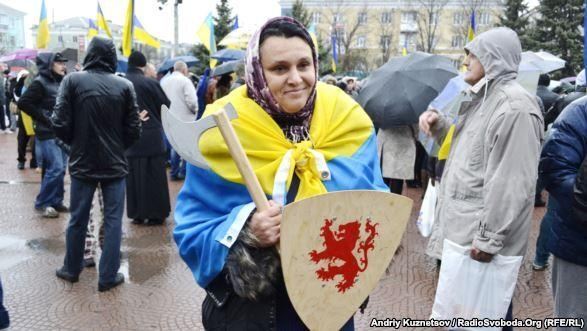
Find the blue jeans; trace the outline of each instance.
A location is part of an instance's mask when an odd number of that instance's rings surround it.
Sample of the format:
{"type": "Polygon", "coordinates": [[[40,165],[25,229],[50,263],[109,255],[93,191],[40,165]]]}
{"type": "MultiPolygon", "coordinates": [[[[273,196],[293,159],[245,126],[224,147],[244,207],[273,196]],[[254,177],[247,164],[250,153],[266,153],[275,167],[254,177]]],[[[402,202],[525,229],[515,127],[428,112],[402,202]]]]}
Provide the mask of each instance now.
{"type": "Polygon", "coordinates": [[[64,193],[64,180],[67,156],[60,147],[56,144],[55,139],[49,139],[47,140],[37,140],[36,144],[40,149],[42,157],[41,158],[45,173],[42,179],[40,191],[35,202],[35,208],[42,209],[51,206],[56,206],[63,203],[64,193]]]}
{"type": "Polygon", "coordinates": [[[113,282],[120,266],[120,253],[122,230],[122,219],[124,208],[126,182],[124,178],[105,181],[85,181],[71,177],[71,216],[66,233],[66,254],[64,262],[65,270],[73,275],[79,275],[83,268],[83,261],[85,245],[85,239],[94,192],[99,184],[102,190],[104,205],[104,243],[99,265],[99,283],[106,284],[113,282]]]}
{"type": "Polygon", "coordinates": [[[549,197],[547,205],[547,210],[541,222],[539,233],[536,244],[536,250],[534,260],[534,264],[540,266],[544,266],[548,261],[550,254],[548,250],[548,243],[551,237],[551,229],[554,216],[554,213],[558,211],[559,206],[555,199],[549,197]]]}
{"type": "Polygon", "coordinates": [[[170,176],[173,177],[177,178],[181,177],[181,178],[185,177],[186,171],[186,166],[185,161],[181,159],[180,155],[172,148],[171,151],[171,158],[170,162],[171,166],[170,172],[170,176]]]}

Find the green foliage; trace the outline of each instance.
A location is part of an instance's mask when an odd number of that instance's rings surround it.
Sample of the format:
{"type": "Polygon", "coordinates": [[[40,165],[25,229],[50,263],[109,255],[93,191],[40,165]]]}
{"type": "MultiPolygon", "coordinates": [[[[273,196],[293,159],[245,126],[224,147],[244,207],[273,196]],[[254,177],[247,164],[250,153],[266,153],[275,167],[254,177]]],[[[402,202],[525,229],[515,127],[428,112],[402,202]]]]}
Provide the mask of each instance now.
{"type": "Polygon", "coordinates": [[[292,13],[291,17],[292,17],[297,20],[301,23],[307,28],[309,28],[310,24],[310,19],[311,19],[310,15],[307,10],[304,6],[302,0],[295,0],[292,7],[292,13]]]}
{"type": "Polygon", "coordinates": [[[532,43],[527,34],[527,30],[529,29],[529,16],[528,6],[526,5],[524,0],[505,0],[505,10],[499,18],[499,26],[505,26],[510,28],[515,31],[518,35],[522,44],[522,47],[525,51],[532,43]]]}
{"type": "Polygon", "coordinates": [[[583,12],[584,0],[542,0],[538,8],[539,14],[535,26],[530,33],[531,41],[530,49],[537,51],[543,49],[564,59],[567,63],[566,67],[563,69],[562,76],[575,76],[583,67],[583,40],[582,36],[583,24],[583,12]]]}
{"type": "Polygon", "coordinates": [[[202,44],[199,44],[192,47],[191,52],[199,61],[195,66],[195,72],[199,75],[201,75],[209,65],[210,55],[210,54],[207,48],[202,44]]]}

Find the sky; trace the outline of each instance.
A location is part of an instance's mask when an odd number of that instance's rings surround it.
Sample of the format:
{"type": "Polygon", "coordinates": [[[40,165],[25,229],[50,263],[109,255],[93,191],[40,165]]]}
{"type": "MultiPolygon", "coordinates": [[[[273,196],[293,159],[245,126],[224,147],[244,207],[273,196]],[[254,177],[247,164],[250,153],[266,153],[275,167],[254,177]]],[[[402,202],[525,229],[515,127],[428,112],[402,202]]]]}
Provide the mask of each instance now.
{"type": "MultiPolygon", "coordinates": [[[[135,13],[144,27],[151,35],[164,40],[173,41],[173,7],[174,0],[169,0],[162,10],[157,9],[161,5],[155,0],[135,0],[135,13]]],[[[209,12],[215,10],[216,0],[184,0],[179,6],[179,43],[199,43],[196,35],[197,30],[209,12]]],[[[280,7],[277,0],[228,0],[233,14],[238,14],[239,20],[239,26],[252,27],[257,27],[269,18],[280,15],[280,7]]],[[[96,0],[45,0],[49,22],[62,20],[67,18],[79,16],[89,17],[95,19],[96,15],[96,0]]],[[[32,47],[33,43],[30,30],[33,25],[38,24],[42,0],[0,0],[1,3],[26,13],[25,20],[25,29],[26,47],[32,47]]],[[[122,25],[128,1],[124,0],[99,0],[102,11],[107,20],[122,25]]]]}

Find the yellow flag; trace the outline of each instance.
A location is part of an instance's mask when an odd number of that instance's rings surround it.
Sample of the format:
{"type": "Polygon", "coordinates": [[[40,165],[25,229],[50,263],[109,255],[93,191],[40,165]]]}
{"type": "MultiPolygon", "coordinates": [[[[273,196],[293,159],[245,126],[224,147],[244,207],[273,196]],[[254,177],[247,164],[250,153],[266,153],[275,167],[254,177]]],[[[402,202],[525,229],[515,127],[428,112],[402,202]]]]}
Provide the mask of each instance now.
{"type": "Polygon", "coordinates": [[[91,40],[94,36],[98,35],[98,28],[95,22],[91,19],[89,19],[88,39],[89,40],[91,40]]]}
{"type": "Polygon", "coordinates": [[[134,0],[128,0],[127,12],[126,12],[123,30],[122,39],[122,47],[123,55],[126,57],[130,56],[132,51],[133,37],[133,30],[134,4],[134,0]]]}
{"type": "Polygon", "coordinates": [[[101,28],[112,40],[112,34],[110,30],[106,20],[102,12],[99,2],[98,1],[97,16],[97,26],[100,30],[101,28]]]}
{"type": "Polygon", "coordinates": [[[134,19],[134,36],[137,41],[158,49],[160,48],[160,42],[149,34],[143,27],[139,20],[138,19],[135,14],[134,19]]]}
{"type": "Polygon", "coordinates": [[[44,0],[42,0],[42,4],[37,36],[37,49],[43,49],[47,48],[49,43],[50,37],[46,9],[44,0]]]}
{"type": "MultiPolygon", "coordinates": [[[[214,31],[214,25],[211,12],[209,13],[200,27],[196,33],[198,37],[202,43],[209,51],[211,55],[217,51],[216,46],[214,31]]],[[[214,68],[217,62],[218,61],[214,59],[210,59],[210,67],[214,68]]]]}

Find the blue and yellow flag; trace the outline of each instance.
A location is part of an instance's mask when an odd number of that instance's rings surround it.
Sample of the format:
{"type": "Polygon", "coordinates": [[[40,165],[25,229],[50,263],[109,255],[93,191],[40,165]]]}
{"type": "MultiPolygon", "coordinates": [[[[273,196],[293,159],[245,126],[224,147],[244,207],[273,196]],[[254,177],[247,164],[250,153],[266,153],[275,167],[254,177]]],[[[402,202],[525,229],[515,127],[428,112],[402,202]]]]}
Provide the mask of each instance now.
{"type": "Polygon", "coordinates": [[[88,38],[88,39],[92,39],[94,36],[98,35],[98,28],[95,21],[91,19],[89,19],[88,38]]]}
{"type": "Polygon", "coordinates": [[[133,25],[134,19],[133,21],[134,13],[134,0],[128,0],[127,11],[125,15],[125,19],[123,28],[122,41],[122,47],[123,55],[126,57],[130,56],[132,51],[133,37],[133,25]]]}
{"type": "Polygon", "coordinates": [[[467,38],[468,42],[472,41],[474,39],[476,31],[475,15],[475,11],[473,10],[471,14],[470,23],[470,25],[468,31],[467,38]]]}
{"type": "Polygon", "coordinates": [[[333,73],[336,73],[338,61],[337,41],[336,34],[332,34],[331,40],[332,50],[332,64],[331,64],[333,73]]]}
{"type": "Polygon", "coordinates": [[[408,45],[408,36],[407,34],[405,35],[404,44],[402,50],[402,56],[407,56],[408,54],[408,49],[407,51],[408,45]]]}
{"type": "Polygon", "coordinates": [[[49,28],[46,10],[45,2],[46,1],[42,0],[42,4],[37,35],[37,42],[36,49],[43,49],[47,48],[50,40],[49,28]]]}
{"type": "Polygon", "coordinates": [[[102,29],[112,40],[112,34],[110,30],[106,20],[102,12],[99,2],[97,4],[97,21],[96,19],[98,29],[102,29]]]}
{"type": "Polygon", "coordinates": [[[160,48],[160,42],[149,34],[143,27],[139,20],[138,19],[135,14],[134,19],[134,37],[137,41],[158,49],[160,48]]]}
{"type": "MultiPolygon", "coordinates": [[[[211,12],[206,17],[204,21],[196,33],[198,37],[204,46],[209,50],[211,55],[217,51],[215,38],[214,31],[214,24],[211,12]]],[[[210,67],[213,68],[218,60],[210,59],[210,67]]]]}
{"type": "MultiPolygon", "coordinates": [[[[230,102],[237,111],[238,117],[232,124],[257,177],[266,194],[275,201],[287,196],[294,174],[301,180],[294,201],[324,193],[345,190],[366,190],[389,191],[382,179],[377,151],[377,142],[372,122],[367,115],[355,101],[339,88],[319,82],[316,87],[317,91],[314,111],[310,127],[312,142],[306,141],[295,144],[287,139],[280,128],[262,108],[247,96],[246,86],[242,86],[207,107],[204,118],[230,102]],[[318,170],[319,158],[315,156],[319,154],[331,176],[329,180],[323,180],[323,172],[318,170]],[[281,175],[285,174],[286,183],[279,185],[281,175]]],[[[187,165],[188,176],[177,198],[175,217],[174,239],[185,262],[190,268],[199,285],[204,288],[222,271],[231,245],[237,236],[254,206],[240,175],[217,128],[205,132],[199,142],[199,147],[211,169],[206,170],[187,165]]]]}

